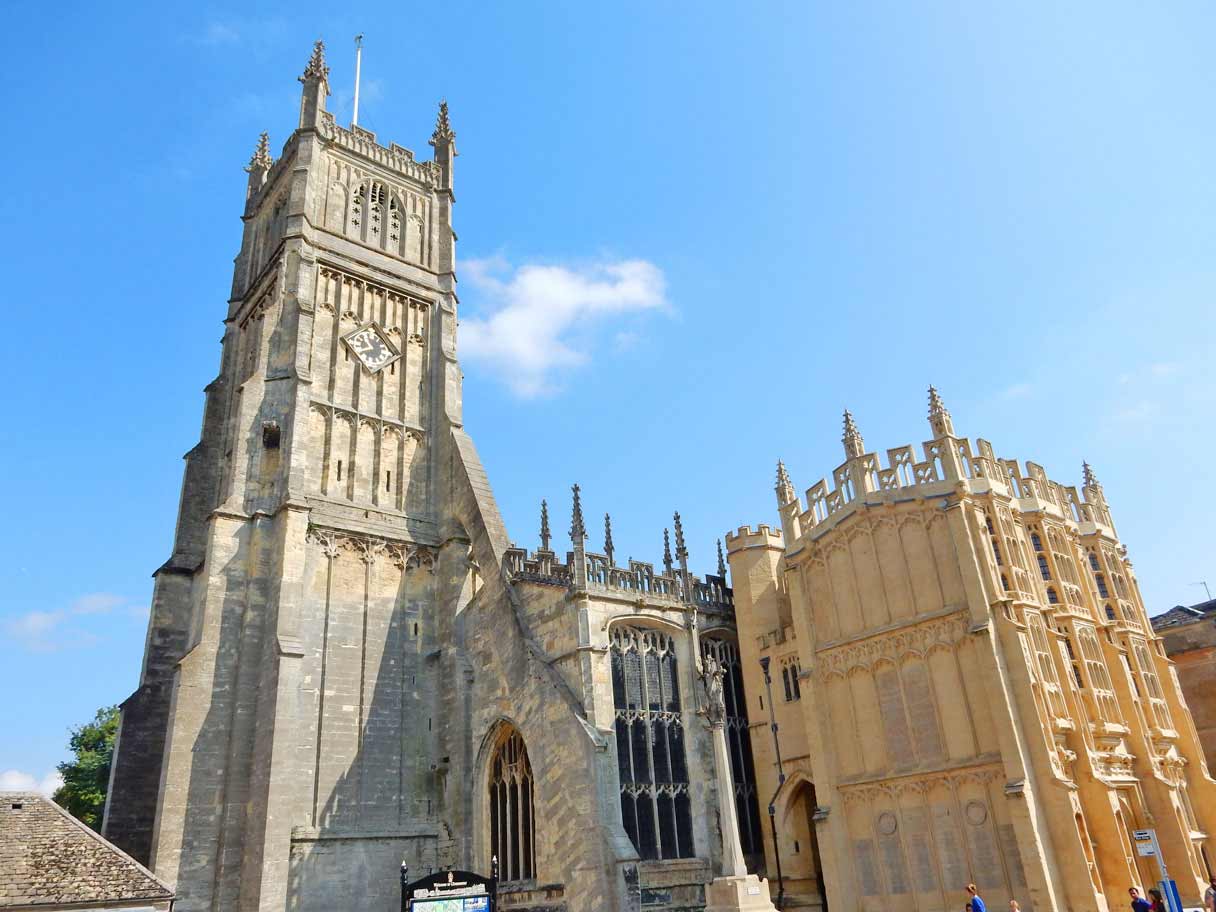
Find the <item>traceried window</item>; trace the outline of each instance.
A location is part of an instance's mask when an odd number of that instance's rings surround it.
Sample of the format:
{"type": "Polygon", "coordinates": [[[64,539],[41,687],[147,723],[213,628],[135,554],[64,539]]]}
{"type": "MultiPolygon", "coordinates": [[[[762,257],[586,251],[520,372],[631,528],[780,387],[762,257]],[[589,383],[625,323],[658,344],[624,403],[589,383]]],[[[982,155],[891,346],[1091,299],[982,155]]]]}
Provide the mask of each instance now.
{"type": "Polygon", "coordinates": [[[498,858],[501,879],[515,881],[535,878],[535,837],[533,807],[533,777],[524,741],[518,731],[509,727],[504,732],[493,755],[490,766],[489,794],[492,853],[498,858]]]}
{"type": "Polygon", "coordinates": [[[726,708],[725,733],[731,760],[732,775],[742,851],[746,855],[761,855],[763,850],[754,765],[747,718],[742,669],[737,646],[734,642],[716,637],[705,637],[701,639],[703,657],[713,656],[723,668],[723,695],[726,708]]]}
{"type": "Polygon", "coordinates": [[[611,658],[622,816],[625,829],[642,859],[668,859],[694,856],[688,777],[679,686],[678,664],[673,637],[660,629],[617,626],[611,631],[611,658]]]}

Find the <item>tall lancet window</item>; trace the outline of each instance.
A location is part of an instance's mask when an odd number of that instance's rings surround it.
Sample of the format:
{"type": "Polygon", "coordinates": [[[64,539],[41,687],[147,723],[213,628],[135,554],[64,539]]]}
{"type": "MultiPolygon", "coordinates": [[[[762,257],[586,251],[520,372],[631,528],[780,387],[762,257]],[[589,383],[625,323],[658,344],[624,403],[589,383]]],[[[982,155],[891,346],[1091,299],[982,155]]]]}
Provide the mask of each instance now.
{"type": "Polygon", "coordinates": [[[701,639],[703,657],[714,656],[723,669],[723,692],[726,711],[725,730],[728,750],[730,754],[734,792],[742,850],[745,855],[761,855],[763,850],[754,765],[746,711],[742,668],[736,643],[719,637],[708,636],[701,639]]]}
{"type": "Polygon", "coordinates": [[[675,642],[670,635],[658,629],[617,626],[611,632],[611,659],[623,825],[642,859],[668,859],[694,856],[688,779],[675,642]]]}
{"type": "Polygon", "coordinates": [[[535,839],[533,805],[533,777],[524,741],[516,729],[505,728],[491,759],[489,786],[491,837],[491,849],[499,862],[500,877],[508,882],[535,878],[535,839]]]}

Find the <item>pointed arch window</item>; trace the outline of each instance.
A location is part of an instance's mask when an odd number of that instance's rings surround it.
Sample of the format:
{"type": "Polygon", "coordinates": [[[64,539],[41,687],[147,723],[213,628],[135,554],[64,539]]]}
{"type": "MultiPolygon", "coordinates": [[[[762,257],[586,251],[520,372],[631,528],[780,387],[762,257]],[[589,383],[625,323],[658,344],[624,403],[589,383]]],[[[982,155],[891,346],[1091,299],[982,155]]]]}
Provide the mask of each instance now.
{"type": "Polygon", "coordinates": [[[533,807],[533,777],[525,744],[519,732],[513,728],[506,727],[496,747],[490,763],[489,788],[491,851],[498,858],[501,878],[506,881],[517,881],[535,878],[535,835],[533,807]]]}
{"type": "Polygon", "coordinates": [[[756,780],[746,707],[742,667],[737,645],[734,641],[715,636],[706,636],[701,639],[703,657],[713,656],[723,669],[723,693],[726,710],[725,731],[731,762],[732,777],[742,850],[745,856],[761,856],[763,849],[756,780]]]}
{"type": "Polygon", "coordinates": [[[624,828],[642,859],[668,859],[694,856],[688,776],[680,697],[678,664],[673,637],[661,630],[619,625],[611,631],[610,642],[621,808],[624,828]]]}

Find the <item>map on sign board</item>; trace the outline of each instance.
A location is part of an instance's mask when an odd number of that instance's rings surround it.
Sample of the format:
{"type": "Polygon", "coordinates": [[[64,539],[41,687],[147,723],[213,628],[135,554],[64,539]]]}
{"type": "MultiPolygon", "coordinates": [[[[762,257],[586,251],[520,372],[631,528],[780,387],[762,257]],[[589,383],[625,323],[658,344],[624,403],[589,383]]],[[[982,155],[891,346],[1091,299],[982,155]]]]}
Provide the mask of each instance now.
{"type": "Polygon", "coordinates": [[[424,912],[486,912],[490,909],[488,896],[460,897],[440,897],[424,899],[415,899],[412,904],[412,909],[424,912]]]}

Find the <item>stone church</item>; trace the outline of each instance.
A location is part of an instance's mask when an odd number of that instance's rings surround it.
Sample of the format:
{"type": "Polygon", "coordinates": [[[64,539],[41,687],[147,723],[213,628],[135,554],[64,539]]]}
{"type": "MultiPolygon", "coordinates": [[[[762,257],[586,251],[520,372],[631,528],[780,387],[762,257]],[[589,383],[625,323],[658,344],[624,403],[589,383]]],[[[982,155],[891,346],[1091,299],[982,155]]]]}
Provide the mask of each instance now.
{"type": "Polygon", "coordinates": [[[592,546],[576,486],[568,508],[570,549],[557,553],[545,505],[536,551],[513,547],[462,417],[453,226],[455,135],[441,104],[430,162],[359,127],[342,128],[327,110],[328,71],[319,42],[304,72],[299,125],[275,160],[264,135],[250,163],[242,245],[236,262],[218,376],[207,386],[201,441],[188,453],[173,552],[157,573],[140,687],[124,703],[104,833],[176,887],[177,910],[390,910],[400,907],[399,865],[418,875],[449,866],[488,872],[496,857],[508,909],[700,909],[719,859],[718,803],[698,669],[710,654],[726,669],[727,720],[744,851],[762,859],[742,682],[721,553],[718,576],[693,577],[678,513],[660,567],[632,560],[617,564],[607,516],[602,547],[592,546]]]}
{"type": "Polygon", "coordinates": [[[704,910],[711,879],[740,863],[765,872],[783,907],[858,911],[962,909],[964,884],[977,881],[994,910],[1016,897],[1024,909],[1101,912],[1126,903],[1126,884],[1152,885],[1154,869],[1136,850],[1135,831],[1152,828],[1188,900],[1210,870],[1206,835],[1216,823],[1216,793],[1172,668],[1153,634],[1099,485],[1089,474],[1081,494],[955,435],[948,412],[934,395],[923,458],[899,447],[884,468],[848,419],[844,464],[800,501],[783,469],[776,489],[782,529],[745,527],[727,538],[733,593],[720,549],[715,574],[694,576],[678,513],[665,537],[661,564],[617,560],[608,516],[594,546],[577,485],[555,519],[542,503],[535,551],[513,545],[463,420],[453,222],[456,137],[441,104],[428,162],[356,125],[344,129],[326,109],[329,71],[319,42],[303,74],[299,125],[274,160],[265,134],[253,155],[218,374],[207,387],[202,434],[187,458],[172,555],[157,571],[140,686],[124,703],[103,833],[176,890],[178,912],[389,912],[400,907],[399,870],[499,869],[504,910],[704,910]],[[703,669],[723,669],[722,689],[705,690],[703,669]],[[738,843],[724,835],[737,815],[738,843]]]}

